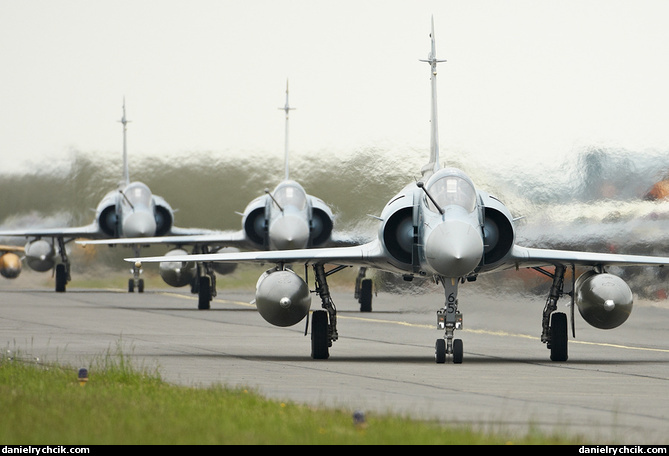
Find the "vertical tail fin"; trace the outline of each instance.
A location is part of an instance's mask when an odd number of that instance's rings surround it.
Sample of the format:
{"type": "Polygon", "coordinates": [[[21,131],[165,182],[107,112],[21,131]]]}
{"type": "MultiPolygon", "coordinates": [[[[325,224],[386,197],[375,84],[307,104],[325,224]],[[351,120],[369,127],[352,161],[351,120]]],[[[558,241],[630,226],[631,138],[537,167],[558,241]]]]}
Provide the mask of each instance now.
{"type": "Polygon", "coordinates": [[[427,179],[433,173],[439,169],[439,156],[438,131],[436,82],[437,70],[437,63],[445,62],[447,60],[437,60],[436,55],[436,51],[434,31],[434,20],[432,16],[430,39],[431,37],[431,50],[427,60],[420,60],[420,61],[429,63],[431,68],[431,86],[432,90],[431,105],[431,132],[430,155],[430,161],[422,167],[421,171],[424,178],[427,179]]]}
{"type": "Polygon", "coordinates": [[[289,106],[289,90],[288,79],[286,85],[286,99],[285,106],[279,109],[285,111],[285,176],[285,180],[289,180],[289,146],[288,148],[289,141],[288,136],[289,130],[288,125],[289,115],[289,111],[296,109],[289,106]]]}
{"type": "Polygon", "coordinates": [[[122,183],[127,186],[130,182],[129,173],[129,169],[127,155],[127,141],[126,137],[128,120],[126,120],[125,99],[124,97],[123,102],[123,114],[122,118],[119,122],[123,124],[123,179],[122,183]]]}

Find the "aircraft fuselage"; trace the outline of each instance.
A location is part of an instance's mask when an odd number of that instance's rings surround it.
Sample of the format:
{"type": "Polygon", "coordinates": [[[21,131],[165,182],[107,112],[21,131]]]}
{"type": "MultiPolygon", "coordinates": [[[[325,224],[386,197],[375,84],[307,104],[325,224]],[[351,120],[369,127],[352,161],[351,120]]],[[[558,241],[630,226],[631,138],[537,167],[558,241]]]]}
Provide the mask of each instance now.
{"type": "Polygon", "coordinates": [[[426,181],[408,185],[388,202],[382,213],[379,237],[398,273],[423,276],[439,276],[443,278],[456,278],[469,277],[499,265],[508,254],[515,238],[515,231],[509,211],[501,202],[488,194],[477,190],[472,181],[463,171],[453,168],[443,168],[434,172],[426,181]]]}
{"type": "Polygon", "coordinates": [[[255,244],[257,248],[271,250],[290,250],[306,248],[322,244],[328,240],[332,231],[333,223],[333,216],[331,210],[319,199],[307,194],[303,187],[297,182],[292,180],[284,180],[276,186],[271,193],[266,189],[266,194],[255,199],[245,208],[242,225],[248,239],[255,244]]]}

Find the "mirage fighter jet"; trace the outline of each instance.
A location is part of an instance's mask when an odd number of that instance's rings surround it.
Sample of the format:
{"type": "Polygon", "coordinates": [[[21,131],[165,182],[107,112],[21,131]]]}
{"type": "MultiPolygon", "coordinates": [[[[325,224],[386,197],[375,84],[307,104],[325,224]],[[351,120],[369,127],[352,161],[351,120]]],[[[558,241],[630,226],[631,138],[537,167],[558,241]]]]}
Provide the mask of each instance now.
{"type": "MultiPolygon", "coordinates": [[[[431,51],[426,61],[430,67],[432,96],[430,161],[422,170],[422,180],[409,184],[390,200],[381,213],[378,239],[353,247],[329,248],[182,256],[173,256],[171,262],[235,262],[276,263],[275,267],[266,271],[258,281],[255,301],[259,312],[269,323],[279,326],[295,325],[309,314],[311,298],[308,285],[287,265],[303,263],[313,266],[316,292],[321,299],[323,310],[313,312],[311,326],[311,352],[314,359],[329,358],[329,349],[338,338],[336,311],[328,289],[327,275],[349,266],[363,266],[396,273],[409,280],[415,277],[430,277],[444,286],[445,302],[437,312],[437,327],[445,333],[435,344],[436,363],[444,363],[449,356],[455,364],[463,361],[463,341],[453,336],[462,323],[458,290],[460,285],[475,281],[478,275],[522,268],[532,268],[551,277],[552,282],[542,317],[542,341],[550,350],[550,359],[564,362],[567,358],[568,326],[566,313],[556,312],[558,299],[564,295],[564,271],[580,266],[590,268],[577,279],[572,275],[572,331],[574,302],[584,319],[597,328],[608,329],[620,326],[628,317],[632,308],[632,292],[624,280],[606,271],[608,266],[663,266],[669,263],[668,257],[611,254],[521,247],[515,243],[514,219],[504,204],[492,195],[477,188],[471,178],[459,169],[440,167],[439,160],[437,125],[437,63],[433,23],[432,22],[431,51]],[[327,264],[335,266],[326,272],[327,264]]],[[[131,262],[165,262],[165,257],[126,259],[131,262]]]]}
{"type": "MultiPolygon", "coordinates": [[[[160,275],[167,284],[174,287],[181,287],[191,284],[193,292],[198,294],[198,309],[210,309],[210,302],[216,294],[216,274],[230,274],[234,269],[236,264],[186,261],[172,261],[171,257],[181,257],[188,254],[183,246],[192,246],[192,254],[206,254],[217,251],[259,250],[281,250],[304,249],[341,243],[351,245],[356,242],[333,238],[334,217],[332,210],[320,199],[307,193],[301,185],[289,176],[288,122],[291,109],[287,82],[285,106],[281,108],[285,113],[285,177],[271,192],[267,189],[247,205],[242,215],[242,229],[238,231],[223,231],[205,235],[156,237],[152,238],[78,241],[80,245],[99,244],[163,244],[177,246],[167,253],[160,265],[160,275]]],[[[371,302],[371,287],[366,286],[367,297],[371,302]]]]}
{"type": "MultiPolygon", "coordinates": [[[[174,218],[174,210],[162,197],[154,195],[146,184],[137,181],[131,182],[129,176],[126,141],[127,124],[124,101],[122,122],[123,128],[123,177],[117,189],[108,192],[97,207],[94,221],[89,225],[77,227],[28,229],[0,231],[0,236],[20,236],[28,239],[25,249],[25,256],[28,266],[35,271],[44,272],[55,269],[55,291],[66,292],[66,286],[70,279],[70,262],[66,248],[67,244],[77,238],[97,239],[102,238],[144,237],[183,234],[208,233],[212,230],[179,228],[173,226],[174,218]]],[[[133,267],[133,278],[129,279],[129,291],[134,291],[135,287],[142,293],[145,284],[140,277],[140,268],[133,267]]],[[[139,244],[135,248],[135,253],[139,254],[139,244]]]]}

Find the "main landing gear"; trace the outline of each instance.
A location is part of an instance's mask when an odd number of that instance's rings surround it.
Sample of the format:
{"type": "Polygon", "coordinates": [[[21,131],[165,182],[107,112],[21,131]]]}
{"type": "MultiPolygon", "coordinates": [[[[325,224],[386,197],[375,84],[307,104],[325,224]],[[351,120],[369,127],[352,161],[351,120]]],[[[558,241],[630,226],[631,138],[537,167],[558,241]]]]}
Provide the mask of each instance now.
{"type": "MultiPolygon", "coordinates": [[[[565,269],[564,265],[557,265],[553,274],[540,268],[533,268],[539,272],[552,278],[553,280],[547,301],[543,312],[541,341],[545,343],[550,352],[550,358],[552,361],[563,362],[568,360],[568,327],[566,314],[561,312],[556,312],[558,299],[564,294],[563,290],[565,269]]],[[[572,321],[573,323],[574,296],[573,285],[571,294],[572,298],[571,308],[572,312],[572,321]]],[[[572,269],[572,277],[574,277],[574,272],[572,269]]]]}
{"type": "MultiPolygon", "coordinates": [[[[540,268],[533,268],[552,278],[552,284],[543,314],[542,323],[543,330],[541,339],[550,350],[550,357],[552,361],[563,362],[567,360],[568,331],[567,316],[564,312],[556,312],[558,299],[565,294],[563,289],[564,282],[565,266],[557,265],[554,274],[540,268]]],[[[346,267],[341,265],[325,273],[323,265],[317,264],[313,266],[315,274],[316,292],[321,299],[323,310],[314,311],[312,315],[312,332],[311,336],[312,354],[312,359],[327,359],[329,355],[329,349],[338,338],[337,327],[336,309],[332,300],[327,283],[327,277],[346,267]]],[[[437,313],[437,325],[439,329],[444,330],[444,337],[437,340],[435,346],[435,358],[437,364],[444,364],[449,356],[454,364],[461,364],[464,358],[463,341],[454,337],[455,330],[462,329],[463,318],[461,313],[458,309],[458,286],[461,279],[445,279],[441,279],[445,294],[445,305],[437,313]]],[[[573,325],[574,294],[572,290],[571,314],[573,325]]],[[[574,273],[572,266],[572,278],[574,273]]]]}
{"type": "Polygon", "coordinates": [[[61,237],[56,237],[55,239],[58,245],[58,252],[60,256],[60,262],[55,267],[55,292],[65,292],[67,283],[71,280],[70,271],[70,264],[65,247],[66,241],[61,237]]]}
{"type": "Polygon", "coordinates": [[[372,298],[373,292],[372,287],[373,283],[371,278],[366,278],[366,268],[361,266],[356,280],[354,296],[360,304],[360,312],[372,312],[372,298]]]}
{"type": "Polygon", "coordinates": [[[69,263],[60,263],[55,266],[55,292],[66,292],[66,285],[70,279],[69,267],[69,263]]]}
{"type": "Polygon", "coordinates": [[[347,267],[345,266],[339,266],[325,273],[323,264],[315,264],[313,267],[315,275],[315,291],[321,299],[323,310],[316,311],[312,312],[311,355],[313,359],[329,359],[329,349],[338,338],[337,326],[336,309],[331,297],[326,277],[347,267]]]}

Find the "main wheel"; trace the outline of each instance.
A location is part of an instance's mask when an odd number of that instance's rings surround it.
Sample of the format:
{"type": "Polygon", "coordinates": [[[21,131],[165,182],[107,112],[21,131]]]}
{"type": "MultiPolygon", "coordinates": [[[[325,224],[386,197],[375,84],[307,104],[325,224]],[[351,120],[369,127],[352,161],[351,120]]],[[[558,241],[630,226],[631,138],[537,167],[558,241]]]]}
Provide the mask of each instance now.
{"type": "Polygon", "coordinates": [[[66,292],[67,275],[66,268],[64,264],[59,264],[56,266],[55,277],[55,292],[66,292]]]}
{"type": "Polygon", "coordinates": [[[436,340],[435,349],[435,359],[437,364],[441,364],[445,363],[446,359],[446,341],[443,339],[438,339],[436,340]]]}
{"type": "Polygon", "coordinates": [[[138,282],[138,291],[139,293],[143,293],[144,291],[144,279],[139,279],[138,282]]]}
{"type": "Polygon", "coordinates": [[[360,304],[360,312],[372,312],[372,279],[363,279],[361,282],[359,302],[360,304]]]}
{"type": "Polygon", "coordinates": [[[211,292],[211,286],[210,279],[208,276],[200,277],[198,296],[198,310],[210,310],[211,292]]]}
{"type": "Polygon", "coordinates": [[[551,360],[561,362],[567,361],[568,357],[568,332],[567,317],[565,313],[557,312],[551,315],[550,331],[551,329],[550,348],[549,346],[551,352],[550,357],[551,360]]]}
{"type": "Polygon", "coordinates": [[[328,315],[326,311],[314,311],[312,315],[312,326],[311,339],[312,351],[311,355],[313,359],[329,359],[328,322],[328,315]]]}

